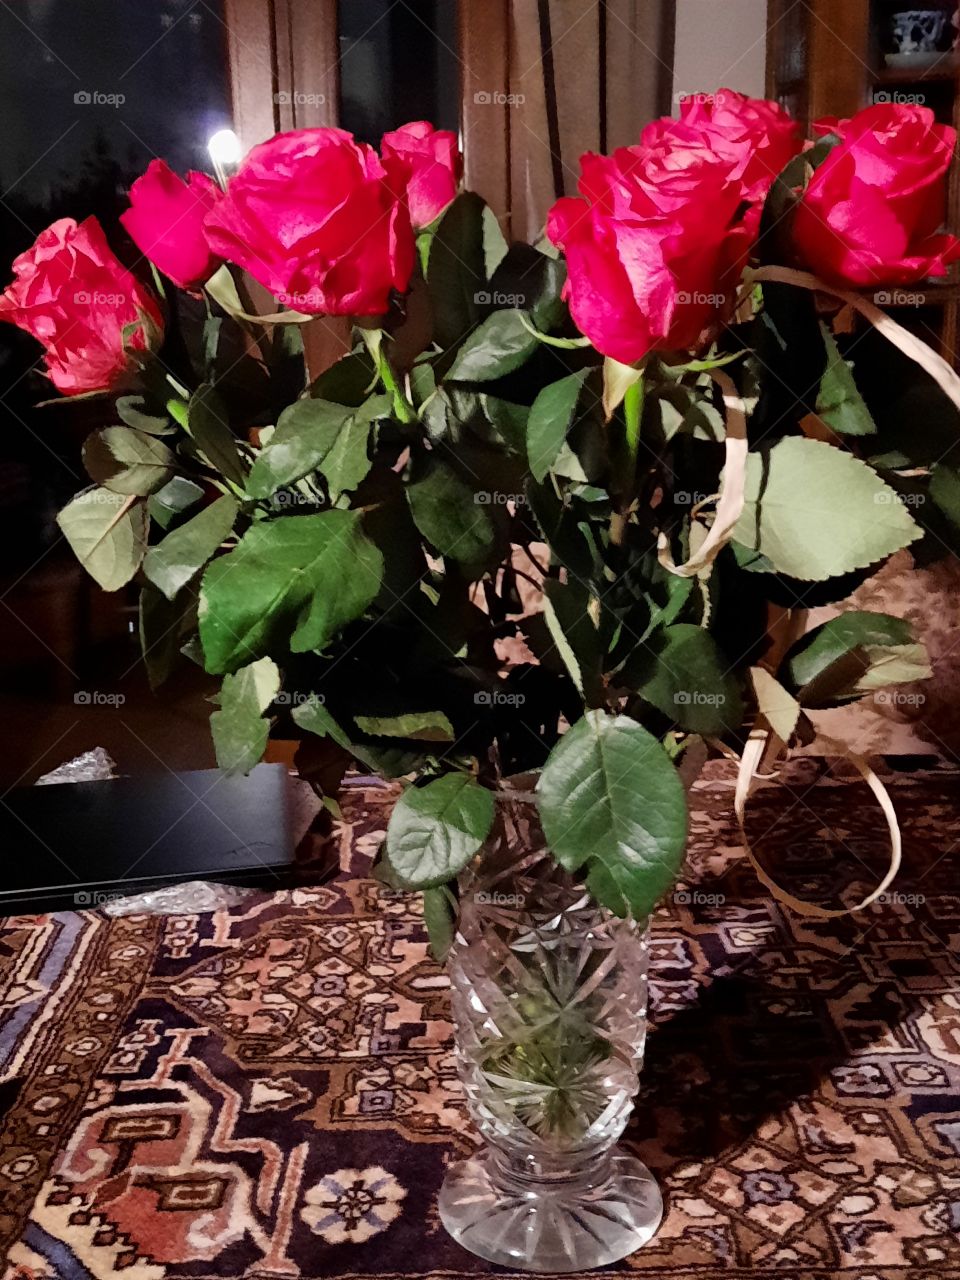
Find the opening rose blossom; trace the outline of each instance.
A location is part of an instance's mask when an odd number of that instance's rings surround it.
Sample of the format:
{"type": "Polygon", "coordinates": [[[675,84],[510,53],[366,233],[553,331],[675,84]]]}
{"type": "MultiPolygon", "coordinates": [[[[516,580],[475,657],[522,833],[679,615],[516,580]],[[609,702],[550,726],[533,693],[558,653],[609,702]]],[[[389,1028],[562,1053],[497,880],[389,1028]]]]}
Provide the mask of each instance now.
{"type": "Polygon", "coordinates": [[[939,232],[945,216],[947,172],[953,158],[956,130],[938,123],[929,108],[891,103],[868,107],[849,120],[823,122],[841,134],[841,141],[816,170],[798,206],[793,227],[793,239],[801,261],[825,281],[841,285],[866,286],[911,284],[929,276],[944,276],[949,264],[960,259],[960,239],[939,232]]]}
{"type": "Polygon", "coordinates": [[[462,176],[462,161],[456,136],[452,131],[437,130],[427,121],[418,121],[383,135],[381,150],[384,159],[395,158],[404,164],[407,175],[407,200],[413,226],[417,229],[429,226],[454,199],[462,176]]]}
{"type": "Polygon", "coordinates": [[[202,285],[220,265],[220,261],[210,248],[204,229],[205,217],[222,197],[221,189],[208,175],[192,170],[183,181],[163,160],[155,159],[130,189],[130,207],[121,217],[121,222],[138,247],[153,264],[180,288],[189,289],[202,285]]]}
{"type": "Polygon", "coordinates": [[[160,333],[163,320],[153,295],[116,259],[96,218],[90,217],[78,225],[72,218],[61,219],[42,232],[33,246],[14,261],[15,280],[0,298],[0,318],[24,329],[45,346],[47,371],[57,389],[67,395],[116,389],[136,362],[131,352],[146,350],[149,341],[145,327],[160,333]],[[131,332],[124,339],[124,329],[135,325],[131,332]]]}
{"type": "Polygon", "coordinates": [[[548,216],[547,235],[567,255],[568,277],[564,291],[575,323],[601,353],[631,364],[655,349],[674,349],[696,344],[699,334],[732,302],[733,288],[750,244],[750,234],[739,215],[742,208],[741,183],[733,164],[696,138],[688,142],[623,148],[610,157],[585,154],[579,188],[584,199],[564,198],[556,203],[548,216]]]}
{"type": "Polygon", "coordinates": [[[334,315],[377,315],[387,311],[391,290],[405,290],[413,268],[414,238],[404,197],[405,175],[400,164],[382,162],[371,147],[356,142],[350,133],[332,127],[285,132],[253,148],[229,185],[225,197],[208,213],[205,225],[210,247],[221,257],[246,269],[286,306],[301,312],[334,315]]]}
{"type": "Polygon", "coordinates": [[[667,117],[652,123],[642,132],[641,143],[648,146],[661,146],[667,143],[698,143],[708,146],[732,164],[732,171],[739,180],[743,199],[751,203],[762,202],[774,180],[802,149],[803,137],[800,127],[777,102],[750,98],[731,89],[721,89],[713,94],[690,94],[683,97],[679,120],[667,117]]]}

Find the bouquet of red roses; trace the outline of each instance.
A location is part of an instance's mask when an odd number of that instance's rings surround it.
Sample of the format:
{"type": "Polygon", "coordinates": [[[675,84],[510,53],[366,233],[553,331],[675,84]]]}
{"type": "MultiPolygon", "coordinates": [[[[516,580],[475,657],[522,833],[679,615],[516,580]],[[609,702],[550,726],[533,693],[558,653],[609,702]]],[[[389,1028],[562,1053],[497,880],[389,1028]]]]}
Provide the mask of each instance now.
{"type": "Polygon", "coordinates": [[[960,476],[953,455],[960,385],[950,366],[881,310],[902,288],[948,272],[960,242],[940,229],[955,133],[924,108],[877,104],[850,120],[823,122],[812,142],[778,106],[724,91],[687,100],[680,117],[652,123],[635,146],[582,158],[579,196],[558,200],[538,244],[509,243],[479,196],[462,191],[456,138],[418,122],[385,136],[379,153],[337,128],[293,131],[255,147],[223,187],[202,173],[181,179],[159,160],[133,186],[123,224],[142,257],[122,266],[95,221],[54,223],[16,263],[0,312],[44,344],[48,376],[63,394],[103,397],[105,421],[83,452],[92,483],[60,513],[60,526],[82,563],[106,590],[139,583],[144,658],[158,686],[182,653],[224,680],[211,724],[221,766],[246,771],[260,758],[271,730],[302,737],[301,763],[330,799],[350,762],[411,782],[395,810],[385,852],[393,878],[427,892],[437,925],[451,900],[446,888],[486,839],[494,815],[491,791],[506,774],[536,770],[539,813],[554,856],[613,911],[644,916],[678,873],[687,825],[679,765],[711,747],[745,755],[744,797],[761,750],[812,737],[810,713],[928,673],[924,651],[901,619],[857,611],[803,632],[806,607],[842,600],[895,551],[953,548],[960,532],[960,476]],[[354,318],[354,348],[310,382],[305,374],[300,327],[342,314],[354,318]],[[770,605],[793,612],[796,634],[788,646],[770,641],[770,605]],[[253,306],[251,278],[275,297],[273,311],[253,306]]]}

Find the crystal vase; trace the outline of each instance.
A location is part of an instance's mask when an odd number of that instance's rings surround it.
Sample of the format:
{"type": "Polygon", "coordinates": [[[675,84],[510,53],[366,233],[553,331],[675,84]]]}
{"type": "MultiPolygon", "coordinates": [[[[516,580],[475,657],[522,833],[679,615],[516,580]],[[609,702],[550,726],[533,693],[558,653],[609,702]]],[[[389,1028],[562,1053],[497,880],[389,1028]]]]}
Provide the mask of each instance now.
{"type": "Polygon", "coordinates": [[[616,1148],[637,1092],[646,1032],[648,943],[646,922],[622,920],[595,904],[582,886],[551,859],[531,800],[499,800],[495,830],[481,854],[460,879],[460,926],[448,959],[458,1067],[470,1113],[486,1144],[484,1151],[449,1168],[440,1196],[440,1215],[447,1232],[473,1253],[506,1267],[553,1273],[586,1270],[616,1261],[645,1244],[660,1225],[663,1203],[655,1180],[643,1163],[616,1148]]]}

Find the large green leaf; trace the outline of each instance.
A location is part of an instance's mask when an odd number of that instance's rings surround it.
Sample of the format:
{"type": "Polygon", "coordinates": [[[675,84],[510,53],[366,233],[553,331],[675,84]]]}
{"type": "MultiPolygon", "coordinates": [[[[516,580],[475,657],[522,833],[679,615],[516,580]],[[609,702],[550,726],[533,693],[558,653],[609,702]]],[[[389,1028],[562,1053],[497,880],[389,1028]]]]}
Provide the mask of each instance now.
{"type": "Polygon", "coordinates": [[[96,483],[122,495],[148,495],[164,486],[171,477],[175,463],[174,454],[159,438],[130,427],[122,426],[110,426],[93,433],[87,439],[83,448],[83,459],[87,472],[96,483]]]}
{"type": "Polygon", "coordinates": [[[280,676],[275,663],[270,658],[263,658],[244,667],[235,674],[225,676],[220,693],[220,708],[211,714],[210,723],[219,767],[226,774],[248,773],[261,760],[268,741],[270,724],[263,714],[271,705],[279,692],[280,676]]]}
{"type": "Polygon", "coordinates": [[[538,347],[538,340],[524,325],[524,312],[514,309],[494,311],[462,344],[448,375],[449,381],[474,382],[487,382],[496,380],[519,368],[538,347]]]}
{"type": "Polygon", "coordinates": [[[390,864],[405,884],[417,888],[431,888],[453,878],[469,863],[489,834],[494,818],[494,802],[492,793],[464,774],[448,774],[421,787],[409,787],[394,807],[387,829],[386,852],[390,864]]]}
{"type": "Polygon", "coordinates": [[[486,495],[477,494],[447,463],[431,459],[422,476],[407,486],[407,495],[413,519],[420,532],[441,554],[469,567],[481,567],[488,561],[496,546],[497,534],[490,504],[476,500],[486,495]]]}
{"type": "Polygon", "coordinates": [[[645,918],[674,881],[682,863],[687,831],[687,809],[683,785],[677,772],[660,743],[648,731],[627,716],[612,717],[596,709],[572,726],[550,753],[538,787],[538,803],[546,839],[557,860],[569,871],[587,870],[586,886],[597,900],[617,914],[645,918]]]}
{"type": "Polygon", "coordinates": [[[436,340],[445,348],[456,347],[479,321],[486,296],[485,231],[485,205],[481,197],[470,191],[458,196],[441,217],[430,245],[427,276],[434,313],[434,332],[436,340]]]}
{"type": "Polygon", "coordinates": [[[213,561],[206,570],[202,585],[199,624],[207,669],[213,673],[230,672],[273,650],[300,652],[324,648],[346,624],[360,617],[375,598],[382,582],[383,556],[363,532],[361,512],[333,510],[320,514],[255,523],[232,552],[213,561]]]}
{"type": "Polygon", "coordinates": [[[548,385],[540,391],[530,411],[527,427],[527,453],[531,474],[541,483],[559,458],[576,415],[585,382],[591,370],[584,369],[548,385]]]}
{"type": "Polygon", "coordinates": [[[232,530],[239,510],[237,502],[230,495],[224,495],[172,532],[147,552],[143,565],[145,576],[170,600],[197,574],[214,554],[232,530]]]}
{"type": "Polygon", "coordinates": [[[226,409],[220,396],[212,384],[204,382],[190,398],[187,418],[189,432],[202,456],[211,467],[239,486],[244,480],[244,473],[236,441],[229,424],[226,409]]]}
{"type": "Polygon", "coordinates": [[[686,622],[665,627],[657,645],[651,649],[647,676],[636,685],[641,696],[687,731],[707,735],[733,731],[739,727],[743,717],[743,704],[738,684],[729,669],[731,665],[711,635],[701,627],[686,622]]]}
{"type": "Polygon", "coordinates": [[[821,320],[820,327],[827,355],[827,366],[822,378],[816,408],[821,419],[837,433],[850,435],[867,435],[876,433],[877,428],[855,381],[851,365],[842,356],[829,326],[821,320]]]}
{"type": "Polygon", "coordinates": [[[85,491],[73,499],[58,515],[57,523],[81,564],[105,591],[115,591],[131,580],[139,567],[146,551],[149,521],[145,505],[101,487],[85,491]]]}
{"type": "Polygon", "coordinates": [[[142,395],[126,395],[118,398],[115,405],[117,413],[123,423],[129,426],[152,435],[172,434],[177,429],[167,413],[155,410],[142,395]]]}
{"type": "Polygon", "coordinates": [[[931,673],[924,648],[916,642],[912,627],[908,622],[890,615],[865,611],[849,611],[815,628],[800,639],[787,654],[779,676],[805,707],[828,707],[854,700],[873,690],[889,685],[928,678],[931,673]]]}
{"type": "Polygon", "coordinates": [[[737,541],[766,557],[775,570],[803,581],[820,581],[875,564],[923,535],[895,493],[869,466],[842,450],[824,442],[788,436],[763,454],[751,453],[748,458],[745,508],[733,534],[737,541]]]}
{"type": "Polygon", "coordinates": [[[247,481],[247,492],[251,498],[268,498],[281,488],[292,484],[316,469],[333,448],[341,432],[351,415],[350,407],[319,399],[301,399],[284,410],[270,439],[255,461],[247,481]]]}

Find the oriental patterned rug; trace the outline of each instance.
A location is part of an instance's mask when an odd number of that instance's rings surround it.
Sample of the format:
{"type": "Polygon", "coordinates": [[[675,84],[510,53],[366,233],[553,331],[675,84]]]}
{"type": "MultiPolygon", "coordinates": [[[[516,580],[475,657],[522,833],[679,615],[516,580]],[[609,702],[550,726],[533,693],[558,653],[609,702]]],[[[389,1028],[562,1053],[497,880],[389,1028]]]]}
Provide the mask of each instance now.
{"type": "MultiPolygon", "coordinates": [[[[363,877],[386,821],[383,793],[371,788],[351,795],[339,833],[345,875],[327,887],[257,897],[236,908],[199,916],[106,918],[92,911],[0,921],[0,1275],[6,1280],[255,1280],[476,1275],[493,1270],[448,1240],[434,1207],[445,1163],[474,1147],[453,1065],[444,976],[427,954],[417,901],[363,877]]],[[[937,1280],[960,1277],[960,836],[956,774],[900,776],[893,792],[904,825],[907,869],[894,894],[853,921],[800,920],[774,904],[738,856],[729,773],[721,765],[697,785],[688,876],[654,920],[652,1025],[640,1101],[626,1141],[658,1174],[668,1205],[663,1227],[648,1247],[608,1274],[710,1280],[937,1280]]],[[[822,784],[758,813],[768,851],[796,892],[835,893],[844,867],[864,880],[875,852],[876,820],[843,785],[822,784]]]]}

